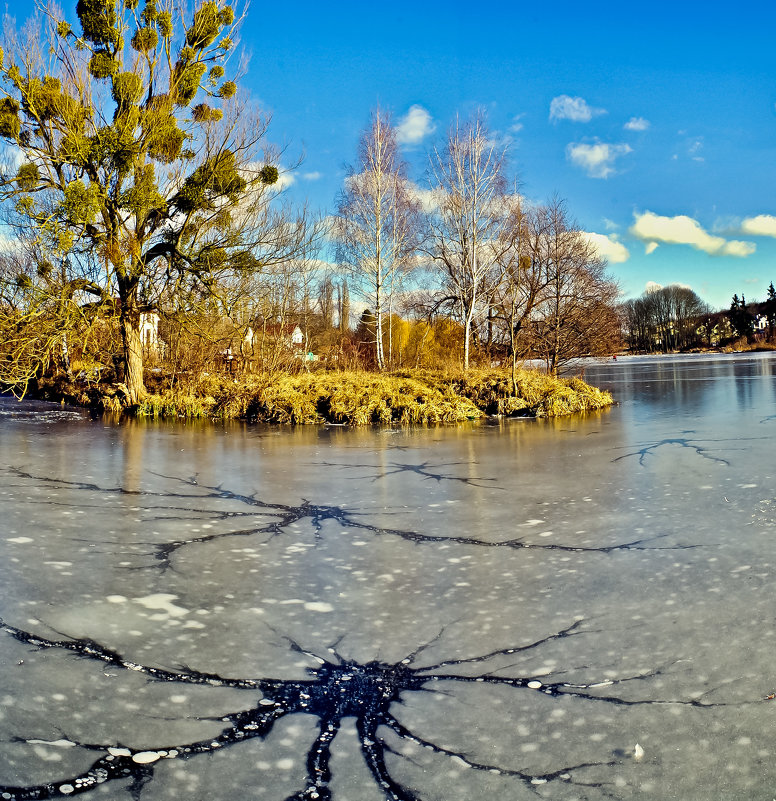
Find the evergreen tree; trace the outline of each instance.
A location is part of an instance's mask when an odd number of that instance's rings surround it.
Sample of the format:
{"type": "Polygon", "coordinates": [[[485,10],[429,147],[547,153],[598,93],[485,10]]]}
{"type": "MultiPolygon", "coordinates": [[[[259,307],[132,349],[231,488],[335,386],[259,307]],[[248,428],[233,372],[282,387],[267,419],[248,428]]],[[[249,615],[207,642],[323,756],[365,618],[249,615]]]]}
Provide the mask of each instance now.
{"type": "Polygon", "coordinates": [[[367,366],[371,367],[377,365],[376,333],[377,335],[377,320],[375,315],[368,307],[361,315],[355,334],[355,339],[359,343],[361,352],[365,355],[365,359],[367,366]]]}
{"type": "Polygon", "coordinates": [[[734,294],[728,314],[731,325],[738,336],[744,336],[748,338],[752,336],[754,329],[754,315],[748,310],[744,294],[742,294],[740,301],[736,293],[734,294]]]}
{"type": "Polygon", "coordinates": [[[772,281],[770,282],[767,292],[767,298],[765,304],[765,313],[767,318],[769,335],[769,339],[773,339],[776,328],[776,290],[772,281]]]}
{"type": "Polygon", "coordinates": [[[346,279],[342,281],[341,290],[341,298],[339,310],[339,326],[340,332],[343,336],[348,334],[350,330],[350,303],[348,283],[346,279]]]}

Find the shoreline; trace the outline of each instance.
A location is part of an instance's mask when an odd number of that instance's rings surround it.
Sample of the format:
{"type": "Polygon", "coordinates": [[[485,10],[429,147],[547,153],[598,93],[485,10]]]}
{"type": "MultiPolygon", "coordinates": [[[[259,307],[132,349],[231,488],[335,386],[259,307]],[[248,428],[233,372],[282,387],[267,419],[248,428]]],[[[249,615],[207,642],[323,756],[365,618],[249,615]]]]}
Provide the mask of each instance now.
{"type": "Polygon", "coordinates": [[[203,418],[298,425],[340,424],[352,426],[398,424],[455,423],[487,417],[554,417],[606,408],[614,404],[611,394],[591,386],[579,378],[553,378],[536,370],[522,369],[516,372],[517,393],[512,393],[511,372],[504,370],[472,370],[467,373],[446,373],[427,370],[413,370],[382,374],[361,372],[321,372],[296,374],[250,375],[239,381],[225,376],[205,376],[184,386],[153,388],[141,404],[131,408],[123,405],[120,385],[84,384],[59,380],[41,382],[29,393],[29,397],[91,408],[100,411],[155,419],[203,418]]]}

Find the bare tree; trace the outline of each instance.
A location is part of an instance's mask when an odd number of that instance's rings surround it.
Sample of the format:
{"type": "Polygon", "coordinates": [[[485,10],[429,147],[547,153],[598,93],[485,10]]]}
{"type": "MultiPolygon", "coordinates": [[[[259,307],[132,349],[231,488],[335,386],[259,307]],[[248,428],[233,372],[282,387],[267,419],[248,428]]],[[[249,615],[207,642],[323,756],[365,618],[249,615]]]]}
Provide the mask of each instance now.
{"type": "Polygon", "coordinates": [[[510,222],[509,206],[505,202],[505,152],[491,140],[483,115],[479,114],[462,125],[457,119],[450,130],[446,146],[443,150],[434,150],[431,159],[431,180],[437,203],[435,210],[429,215],[427,237],[423,250],[442,277],[442,289],[436,301],[437,308],[449,307],[464,327],[463,354],[463,369],[469,368],[472,335],[478,316],[488,309],[487,301],[502,250],[509,247],[509,237],[504,234],[510,222]]]}
{"type": "Polygon", "coordinates": [[[628,340],[631,348],[648,352],[656,350],[670,351],[689,347],[701,338],[697,330],[703,326],[707,339],[711,332],[708,319],[704,327],[703,322],[710,314],[709,306],[690,288],[676,284],[648,290],[639,298],[629,300],[622,304],[621,313],[628,340]]]}
{"type": "Polygon", "coordinates": [[[541,233],[537,223],[541,216],[533,209],[525,210],[522,198],[516,193],[510,200],[510,212],[507,225],[504,230],[504,242],[497,255],[498,278],[491,297],[492,314],[504,332],[511,359],[511,374],[513,393],[517,393],[517,364],[519,359],[527,354],[531,345],[525,329],[529,325],[535,308],[541,301],[549,279],[542,266],[539,243],[541,233]]]}
{"type": "Polygon", "coordinates": [[[533,320],[534,347],[545,361],[548,373],[556,376],[563,365],[580,356],[611,354],[619,345],[619,320],[615,308],[618,292],[618,286],[605,275],[606,263],[600,258],[594,246],[568,217],[564,203],[557,199],[538,211],[538,229],[537,248],[534,255],[540,263],[546,285],[541,303],[537,307],[533,320]]]}
{"type": "Polygon", "coordinates": [[[372,115],[370,125],[362,134],[356,167],[351,168],[339,201],[334,233],[338,243],[338,260],[348,268],[354,279],[354,287],[374,310],[375,323],[374,328],[377,367],[382,370],[386,363],[383,344],[383,319],[399,277],[411,267],[413,255],[417,248],[419,228],[419,207],[405,174],[405,165],[399,154],[395,131],[387,114],[378,109],[372,115]]]}

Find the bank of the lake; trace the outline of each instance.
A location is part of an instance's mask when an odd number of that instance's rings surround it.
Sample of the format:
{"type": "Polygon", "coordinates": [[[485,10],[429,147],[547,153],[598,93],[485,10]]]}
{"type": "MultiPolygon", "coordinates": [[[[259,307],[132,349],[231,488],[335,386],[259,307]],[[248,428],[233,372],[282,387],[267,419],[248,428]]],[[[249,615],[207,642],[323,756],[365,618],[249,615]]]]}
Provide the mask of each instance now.
{"type": "Polygon", "coordinates": [[[130,410],[123,406],[121,387],[80,387],[60,382],[40,386],[37,394],[48,399],[101,407],[105,410],[158,418],[181,417],[203,417],[289,424],[334,423],[352,425],[407,423],[454,423],[490,415],[552,417],[604,408],[614,403],[611,394],[589,385],[579,378],[559,379],[534,370],[519,370],[513,387],[511,372],[504,370],[473,371],[459,374],[415,370],[384,374],[361,372],[324,372],[252,375],[239,380],[228,377],[205,376],[184,386],[158,387],[138,406],[130,410]]]}

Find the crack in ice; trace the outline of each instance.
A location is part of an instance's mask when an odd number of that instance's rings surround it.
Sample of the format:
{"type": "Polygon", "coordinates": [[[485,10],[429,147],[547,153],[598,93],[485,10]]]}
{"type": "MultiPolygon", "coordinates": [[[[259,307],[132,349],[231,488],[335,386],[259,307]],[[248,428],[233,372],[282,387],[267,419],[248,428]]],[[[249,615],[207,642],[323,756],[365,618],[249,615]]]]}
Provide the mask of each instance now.
{"type": "MultiPolygon", "coordinates": [[[[139,799],[143,786],[153,779],[155,764],[174,759],[185,760],[256,738],[266,739],[279,719],[300,713],[317,717],[317,734],[307,753],[305,787],[285,801],[332,801],[331,747],[345,718],[355,719],[360,751],[374,783],[388,801],[423,801],[419,791],[394,776],[385,759],[387,753],[406,759],[379,735],[382,726],[401,739],[455,760],[469,768],[514,779],[529,788],[556,781],[587,787],[603,787],[574,774],[589,768],[617,765],[613,760],[581,762],[542,772],[488,763],[417,734],[399,720],[393,711],[403,703],[403,693],[438,691],[444,684],[480,684],[506,687],[556,698],[568,697],[586,702],[620,706],[677,705],[706,708],[726,705],[696,698],[664,700],[628,698],[610,691],[619,685],[658,678],[665,672],[661,669],[616,679],[586,683],[555,681],[546,675],[510,676],[496,675],[504,666],[471,676],[453,672],[458,667],[489,663],[498,657],[530,652],[554,641],[587,633],[580,619],[561,630],[525,645],[501,649],[473,657],[441,660],[433,664],[414,666],[424,651],[438,643],[442,633],[395,664],[375,660],[363,663],[342,657],[336,650],[343,637],[328,648],[333,660],[323,658],[284,635],[292,651],[307,657],[317,665],[307,670],[308,679],[234,678],[189,669],[169,670],[139,663],[90,639],[50,640],[0,620],[0,628],[18,641],[38,649],[66,649],[82,657],[143,674],[156,681],[232,688],[262,692],[258,704],[217,718],[226,725],[216,737],[155,748],[133,748],[122,743],[98,744],[60,740],[102,755],[84,772],[72,777],[26,787],[0,785],[0,798],[10,801],[39,801],[81,794],[109,781],[127,781],[132,798],[139,799]]],[[[16,738],[31,745],[41,740],[16,738]]]]}

